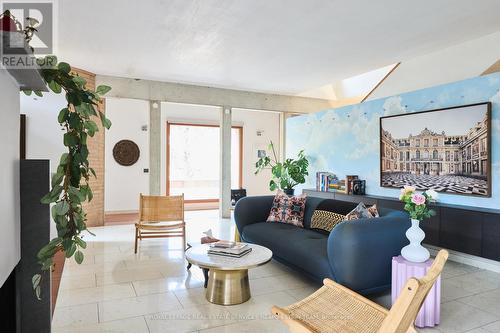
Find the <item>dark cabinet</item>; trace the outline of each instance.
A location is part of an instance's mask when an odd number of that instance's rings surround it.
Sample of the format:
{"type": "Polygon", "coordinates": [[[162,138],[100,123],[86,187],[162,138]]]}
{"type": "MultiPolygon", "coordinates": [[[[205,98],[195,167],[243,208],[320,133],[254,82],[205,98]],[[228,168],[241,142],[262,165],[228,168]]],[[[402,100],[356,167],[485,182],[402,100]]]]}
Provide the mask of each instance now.
{"type": "Polygon", "coordinates": [[[440,246],[454,250],[479,256],[481,256],[482,214],[477,212],[450,208],[441,208],[441,215],[440,246]]]}
{"type": "MultiPolygon", "coordinates": [[[[500,261],[500,210],[444,204],[437,203],[432,208],[436,211],[436,215],[420,224],[426,235],[424,243],[490,259],[500,261]]],[[[367,204],[372,204],[376,203],[378,207],[400,210],[403,210],[403,204],[397,200],[397,198],[367,195],[363,196],[349,195],[341,193],[327,192],[319,192],[312,190],[304,190],[310,196],[318,196],[338,200],[354,202],[363,202],[367,204]]]]}
{"type": "Polygon", "coordinates": [[[482,256],[489,259],[500,261],[500,215],[496,214],[491,214],[487,213],[483,215],[482,238],[482,256]]]}

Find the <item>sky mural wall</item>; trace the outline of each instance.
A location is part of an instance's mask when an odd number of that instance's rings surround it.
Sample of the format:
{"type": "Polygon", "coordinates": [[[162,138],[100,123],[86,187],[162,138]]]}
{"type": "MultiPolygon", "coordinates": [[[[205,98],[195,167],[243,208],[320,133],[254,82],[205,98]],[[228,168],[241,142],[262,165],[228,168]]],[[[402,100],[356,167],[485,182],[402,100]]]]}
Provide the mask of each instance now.
{"type": "Polygon", "coordinates": [[[360,104],[289,118],[287,122],[286,139],[287,157],[295,157],[300,150],[304,149],[311,163],[308,181],[300,188],[315,188],[315,175],[317,171],[327,171],[335,173],[340,178],[353,174],[366,180],[366,192],[371,195],[398,196],[399,190],[380,187],[380,144],[379,121],[380,117],[491,101],[492,105],[491,137],[492,183],[492,198],[473,197],[441,193],[439,202],[500,209],[500,72],[489,75],[419,90],[399,95],[365,102],[360,104]]]}

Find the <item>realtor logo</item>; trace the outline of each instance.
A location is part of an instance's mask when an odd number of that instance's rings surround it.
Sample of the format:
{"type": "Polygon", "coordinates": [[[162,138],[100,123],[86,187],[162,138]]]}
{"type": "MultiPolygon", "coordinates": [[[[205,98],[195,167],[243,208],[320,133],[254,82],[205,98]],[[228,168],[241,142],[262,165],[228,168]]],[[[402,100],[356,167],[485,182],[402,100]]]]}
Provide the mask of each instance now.
{"type": "Polygon", "coordinates": [[[35,65],[34,57],[30,54],[32,53],[37,56],[52,54],[54,46],[54,4],[51,2],[31,2],[12,1],[1,3],[1,9],[0,28],[2,35],[0,52],[2,65],[8,68],[30,67],[35,65]]]}

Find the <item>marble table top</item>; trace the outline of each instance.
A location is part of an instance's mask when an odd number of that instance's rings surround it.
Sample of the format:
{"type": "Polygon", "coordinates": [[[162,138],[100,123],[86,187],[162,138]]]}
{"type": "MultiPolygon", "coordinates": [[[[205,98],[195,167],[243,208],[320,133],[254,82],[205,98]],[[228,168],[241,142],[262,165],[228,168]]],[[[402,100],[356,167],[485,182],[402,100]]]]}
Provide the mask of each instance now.
{"type": "Polygon", "coordinates": [[[185,254],[187,261],[202,268],[222,270],[241,270],[253,268],[264,264],[270,261],[272,257],[272,251],[265,247],[254,244],[246,244],[252,248],[252,251],[246,255],[240,258],[227,257],[223,256],[213,255],[206,254],[209,248],[209,244],[203,244],[199,245],[196,245],[188,249],[185,254]]]}

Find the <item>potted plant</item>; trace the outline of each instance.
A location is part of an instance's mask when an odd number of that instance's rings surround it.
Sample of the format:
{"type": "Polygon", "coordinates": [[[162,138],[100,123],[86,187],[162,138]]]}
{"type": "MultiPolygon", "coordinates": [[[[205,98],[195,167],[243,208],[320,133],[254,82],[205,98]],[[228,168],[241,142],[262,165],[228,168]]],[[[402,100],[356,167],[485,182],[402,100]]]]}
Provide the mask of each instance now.
{"type": "Polygon", "coordinates": [[[271,169],[272,177],[269,184],[270,191],[273,191],[278,189],[283,191],[288,195],[294,195],[294,188],[296,185],[305,183],[306,179],[305,178],[308,174],[307,170],[309,163],[302,149],[298,154],[297,159],[287,158],[284,162],[280,162],[277,157],[273,142],[271,141],[269,145],[269,150],[272,151],[272,157],[266,156],[260,157],[256,164],[256,168],[255,175],[266,169],[271,169]]]}
{"type": "Polygon", "coordinates": [[[416,192],[416,188],[412,186],[405,186],[402,190],[399,199],[405,204],[403,209],[409,213],[411,220],[411,227],[407,230],[406,235],[410,242],[410,244],[404,247],[401,251],[401,255],[407,260],[413,262],[424,262],[428,260],[430,256],[429,251],[420,244],[425,239],[425,233],[419,226],[420,222],[436,214],[434,210],[429,209],[428,205],[433,202],[436,202],[438,195],[433,189],[420,193],[416,192]]]}

